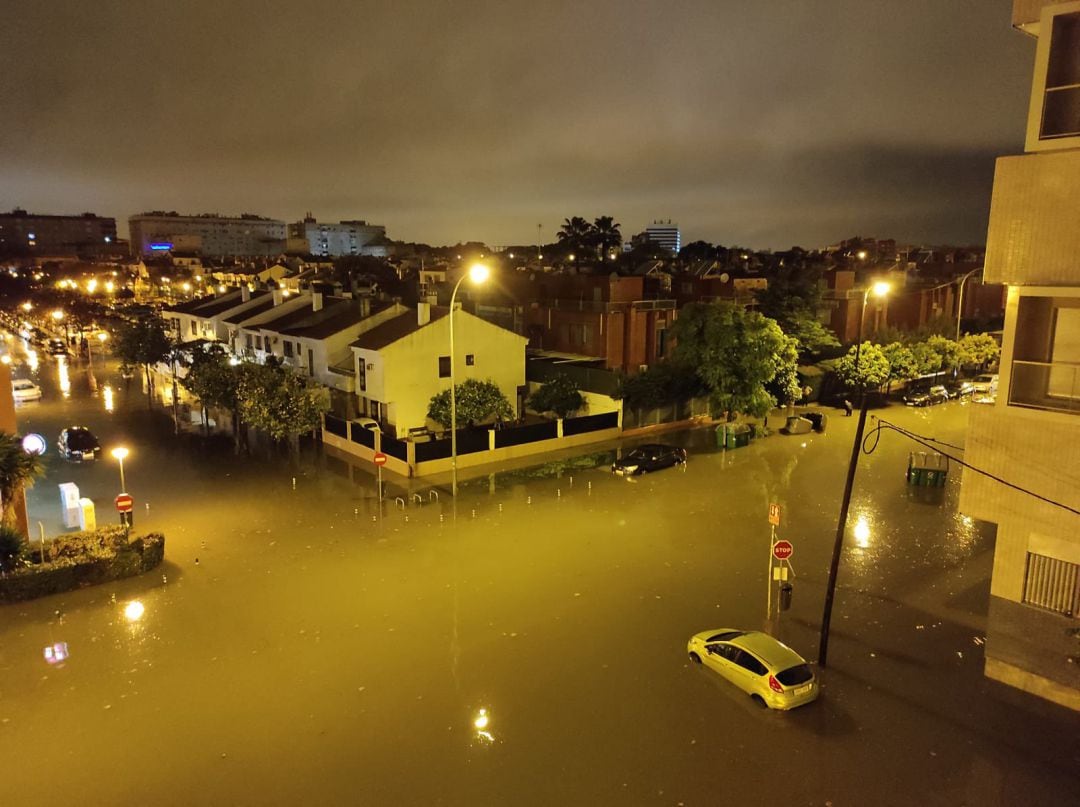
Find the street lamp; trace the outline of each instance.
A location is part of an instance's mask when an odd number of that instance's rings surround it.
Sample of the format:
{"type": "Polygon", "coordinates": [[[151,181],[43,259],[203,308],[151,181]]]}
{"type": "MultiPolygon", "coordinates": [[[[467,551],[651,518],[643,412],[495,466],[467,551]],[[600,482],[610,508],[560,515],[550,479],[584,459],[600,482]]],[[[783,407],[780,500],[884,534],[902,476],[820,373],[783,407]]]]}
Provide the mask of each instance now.
{"type": "Polygon", "coordinates": [[[829,630],[837,577],[844,537],[846,530],[853,484],[867,416],[867,399],[864,386],[859,379],[859,366],[866,305],[871,292],[875,297],[883,298],[890,292],[890,286],[887,282],[879,281],[864,290],[859,320],[858,339],[853,373],[860,388],[860,400],[859,415],[847,473],[827,583],[819,646],[818,665],[824,669],[827,665],[827,657],[829,630]]]}
{"type": "Polygon", "coordinates": [[[956,341],[959,342],[961,335],[962,305],[964,288],[966,280],[973,275],[983,271],[983,267],[979,267],[968,272],[960,279],[957,309],[956,341]]]}
{"type": "Polygon", "coordinates": [[[121,493],[126,493],[126,487],[124,475],[124,468],[123,463],[129,452],[126,447],[116,447],[111,451],[111,455],[118,460],[120,473],[121,485],[121,493]]]}
{"type": "Polygon", "coordinates": [[[475,285],[480,285],[488,279],[490,272],[487,266],[481,263],[476,263],[458,280],[453,289],[450,301],[449,326],[450,361],[451,438],[452,484],[452,493],[456,500],[457,490],[457,455],[456,400],[456,365],[454,331],[455,307],[456,295],[462,283],[467,277],[475,285]]]}

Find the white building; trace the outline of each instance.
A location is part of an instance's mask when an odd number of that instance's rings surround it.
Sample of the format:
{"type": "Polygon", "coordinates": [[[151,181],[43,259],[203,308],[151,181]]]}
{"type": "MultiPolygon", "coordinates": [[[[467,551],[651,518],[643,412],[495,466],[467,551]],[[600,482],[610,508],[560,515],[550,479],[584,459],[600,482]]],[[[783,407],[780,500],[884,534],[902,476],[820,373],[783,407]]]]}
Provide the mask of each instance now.
{"type": "Polygon", "coordinates": [[[1025,154],[997,159],[983,280],[1008,285],[998,396],[993,406],[972,406],[965,458],[969,464],[1010,484],[967,470],[964,474],[960,505],[963,512],[997,525],[985,654],[985,675],[1080,711],[1080,484],[1080,191],[1080,2],[1056,3],[1043,0],[1014,0],[1013,25],[1038,38],[1025,154]]]}
{"type": "Polygon", "coordinates": [[[648,240],[665,248],[677,255],[681,248],[681,234],[677,225],[668,220],[666,223],[657,221],[646,227],[645,234],[648,240]]]}
{"type": "Polygon", "coordinates": [[[337,223],[319,223],[310,214],[302,221],[288,224],[288,235],[290,239],[306,242],[306,252],[312,255],[333,257],[351,255],[362,255],[385,256],[386,248],[375,245],[385,239],[385,226],[373,225],[361,220],[344,221],[337,223]]]}
{"type": "Polygon", "coordinates": [[[270,256],[280,254],[284,249],[286,237],[286,226],[284,222],[252,215],[243,215],[239,217],[225,217],[208,214],[187,216],[170,213],[154,212],[129,217],[130,242],[133,254],[144,256],[168,253],[175,250],[196,253],[204,257],[231,257],[270,256]]]}
{"type": "MultiPolygon", "coordinates": [[[[449,310],[420,303],[415,311],[410,310],[361,335],[351,346],[355,358],[356,388],[360,413],[378,419],[400,438],[407,435],[410,429],[428,427],[427,410],[432,396],[450,387],[449,310]]],[[[459,385],[467,379],[490,380],[497,385],[517,412],[520,394],[525,387],[525,349],[528,339],[490,323],[459,309],[455,316],[455,380],[459,385]]]]}

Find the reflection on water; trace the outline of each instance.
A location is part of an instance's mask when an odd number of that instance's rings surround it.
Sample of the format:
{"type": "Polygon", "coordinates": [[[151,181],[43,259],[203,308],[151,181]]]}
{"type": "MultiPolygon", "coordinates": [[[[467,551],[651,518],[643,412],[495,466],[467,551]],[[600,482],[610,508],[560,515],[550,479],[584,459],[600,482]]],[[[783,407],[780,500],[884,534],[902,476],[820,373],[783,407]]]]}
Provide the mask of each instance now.
{"type": "Polygon", "coordinates": [[[860,515],[856,523],[854,530],[854,536],[856,541],[856,545],[862,548],[868,548],[870,544],[871,531],[869,522],[866,515],[860,515]]]}
{"type": "Polygon", "coordinates": [[[102,387],[102,392],[105,411],[110,413],[114,411],[114,392],[112,386],[107,384],[102,387]]]}
{"type": "Polygon", "coordinates": [[[487,743],[494,743],[494,737],[489,730],[490,724],[490,716],[485,708],[480,708],[473,720],[473,725],[477,738],[487,743]]]}
{"type": "Polygon", "coordinates": [[[58,356],[58,380],[59,388],[64,398],[69,398],[71,391],[71,384],[67,364],[67,360],[65,356],[58,356]]]}
{"type": "Polygon", "coordinates": [[[38,371],[39,363],[38,356],[36,351],[31,349],[26,350],[27,363],[31,371],[34,372],[38,371]]]}
{"type": "Polygon", "coordinates": [[[125,607],[124,612],[125,618],[130,622],[136,622],[140,620],[144,614],[145,608],[143,604],[137,600],[130,601],[125,607]]]}

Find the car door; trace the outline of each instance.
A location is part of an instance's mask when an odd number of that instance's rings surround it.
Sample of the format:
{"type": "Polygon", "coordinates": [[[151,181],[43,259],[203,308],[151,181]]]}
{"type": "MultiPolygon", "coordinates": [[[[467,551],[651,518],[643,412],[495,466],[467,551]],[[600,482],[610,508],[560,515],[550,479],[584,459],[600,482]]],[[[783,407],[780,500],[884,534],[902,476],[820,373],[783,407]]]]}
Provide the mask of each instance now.
{"type": "Polygon", "coordinates": [[[737,671],[732,661],[737,649],[727,643],[713,643],[706,646],[706,654],[704,663],[724,678],[730,681],[736,681],[737,671]]]}
{"type": "Polygon", "coordinates": [[[753,693],[758,690],[761,676],[768,670],[756,657],[744,650],[737,648],[737,654],[733,662],[738,674],[737,684],[746,692],[753,693]]]}

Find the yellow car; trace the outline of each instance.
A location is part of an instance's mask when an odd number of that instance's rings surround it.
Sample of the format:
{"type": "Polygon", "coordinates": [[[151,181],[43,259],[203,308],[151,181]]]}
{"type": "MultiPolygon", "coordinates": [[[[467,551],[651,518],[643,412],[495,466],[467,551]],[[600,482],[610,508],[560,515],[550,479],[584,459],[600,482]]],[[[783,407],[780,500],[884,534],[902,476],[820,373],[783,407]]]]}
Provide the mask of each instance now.
{"type": "Polygon", "coordinates": [[[811,668],[800,655],[776,639],[762,632],[730,629],[717,629],[696,634],[688,642],[688,653],[692,662],[705,665],[749,694],[756,702],[774,709],[788,710],[814,701],[819,695],[819,685],[811,668]]]}

